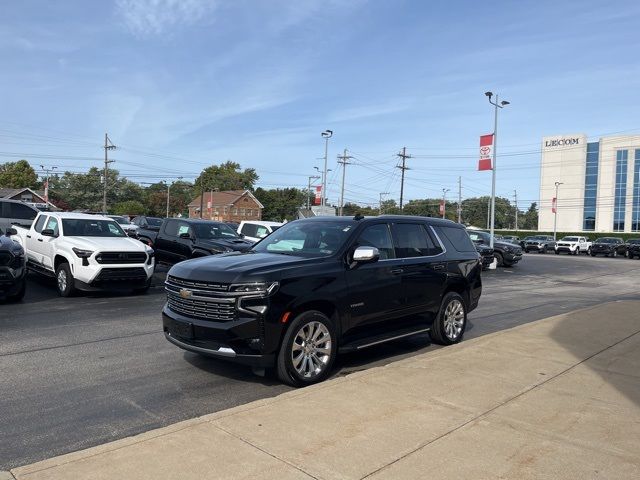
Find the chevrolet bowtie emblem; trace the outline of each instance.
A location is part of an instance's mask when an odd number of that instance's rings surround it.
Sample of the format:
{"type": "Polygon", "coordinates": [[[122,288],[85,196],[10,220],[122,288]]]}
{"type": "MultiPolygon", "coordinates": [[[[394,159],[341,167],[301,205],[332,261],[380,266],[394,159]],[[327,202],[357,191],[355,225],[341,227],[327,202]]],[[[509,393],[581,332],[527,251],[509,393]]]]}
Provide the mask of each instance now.
{"type": "Polygon", "coordinates": [[[179,294],[181,298],[186,299],[191,297],[192,295],[192,291],[185,289],[180,289],[179,294]]]}

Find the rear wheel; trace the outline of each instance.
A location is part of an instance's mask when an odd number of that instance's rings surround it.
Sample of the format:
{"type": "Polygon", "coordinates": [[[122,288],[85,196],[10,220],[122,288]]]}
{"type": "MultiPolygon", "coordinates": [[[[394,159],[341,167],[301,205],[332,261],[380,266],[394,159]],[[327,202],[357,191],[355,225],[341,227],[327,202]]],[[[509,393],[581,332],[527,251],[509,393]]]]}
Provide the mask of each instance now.
{"type": "Polygon", "coordinates": [[[56,269],[56,282],[58,290],[59,295],[63,297],[68,297],[72,295],[75,291],[74,284],[74,280],[68,263],[60,263],[56,269]]]}
{"type": "Polygon", "coordinates": [[[337,343],[335,329],[330,320],[322,313],[318,311],[308,311],[299,315],[294,319],[284,337],[277,359],[277,372],[280,380],[292,386],[301,387],[317,383],[327,378],[330,372],[337,353],[337,343]]]}
{"type": "Polygon", "coordinates": [[[466,325],[467,315],[465,304],[463,299],[458,293],[450,292],[444,296],[441,306],[440,311],[430,331],[430,336],[433,342],[444,345],[449,345],[460,342],[463,336],[466,325]]]}

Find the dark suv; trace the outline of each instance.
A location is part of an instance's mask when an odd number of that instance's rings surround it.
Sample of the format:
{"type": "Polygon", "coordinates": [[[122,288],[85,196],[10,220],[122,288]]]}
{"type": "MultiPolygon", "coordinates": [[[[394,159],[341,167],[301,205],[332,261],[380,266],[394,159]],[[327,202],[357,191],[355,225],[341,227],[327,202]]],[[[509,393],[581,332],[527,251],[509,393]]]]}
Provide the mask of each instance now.
{"type": "Polygon", "coordinates": [[[608,257],[616,257],[619,255],[625,256],[627,248],[623,239],[619,237],[602,237],[595,240],[591,247],[590,255],[594,257],[601,254],[608,257]]]}
{"type": "Polygon", "coordinates": [[[626,243],[626,254],[628,258],[632,259],[636,257],[640,258],[640,239],[629,239],[626,243]]]}
{"type": "Polygon", "coordinates": [[[194,352],[243,363],[261,369],[275,366],[281,380],[294,386],[304,386],[326,379],[338,352],[355,351],[387,341],[429,331],[433,342],[453,345],[461,340],[466,326],[467,314],[477,306],[481,293],[481,265],[478,253],[463,227],[450,221],[423,217],[385,216],[367,218],[357,217],[319,217],[289,222],[245,252],[235,252],[181,262],[170,269],[166,282],[167,301],[163,310],[163,325],[166,338],[175,345],[194,352]]]}
{"type": "MultiPolygon", "coordinates": [[[[497,266],[502,267],[510,267],[518,263],[522,258],[522,250],[519,245],[510,242],[499,240],[494,234],[493,251],[493,256],[496,258],[497,266]]],[[[483,245],[489,247],[491,243],[491,234],[483,231],[469,229],[468,233],[472,241],[478,245],[483,245]]]]}
{"type": "Polygon", "coordinates": [[[25,296],[27,270],[25,253],[21,245],[14,241],[9,235],[17,235],[16,230],[10,227],[3,236],[0,228],[0,300],[8,299],[14,301],[19,301],[25,296]]]}

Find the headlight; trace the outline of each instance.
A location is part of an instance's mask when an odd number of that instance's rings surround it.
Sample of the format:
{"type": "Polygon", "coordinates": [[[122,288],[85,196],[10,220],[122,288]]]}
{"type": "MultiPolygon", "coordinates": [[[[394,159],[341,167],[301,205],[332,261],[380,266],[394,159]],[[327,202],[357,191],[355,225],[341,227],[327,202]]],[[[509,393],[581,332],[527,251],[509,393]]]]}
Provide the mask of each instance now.
{"type": "Polygon", "coordinates": [[[78,258],[89,258],[93,253],[93,251],[81,249],[74,247],[72,249],[78,258]]]}
{"type": "Polygon", "coordinates": [[[148,256],[147,264],[150,265],[153,263],[153,260],[155,256],[155,251],[152,249],[149,248],[145,250],[148,256]]]}
{"type": "Polygon", "coordinates": [[[267,296],[273,294],[277,289],[279,285],[278,282],[274,282],[266,283],[262,282],[260,283],[238,284],[232,284],[230,287],[230,292],[234,293],[238,293],[254,295],[260,295],[267,296]]]}

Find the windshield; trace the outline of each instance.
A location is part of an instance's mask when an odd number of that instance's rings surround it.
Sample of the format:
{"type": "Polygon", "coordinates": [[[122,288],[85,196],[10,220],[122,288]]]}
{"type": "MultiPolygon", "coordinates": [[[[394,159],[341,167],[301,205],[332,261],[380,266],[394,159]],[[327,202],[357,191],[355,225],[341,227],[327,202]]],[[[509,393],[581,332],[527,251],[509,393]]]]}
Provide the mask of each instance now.
{"type": "Polygon", "coordinates": [[[266,252],[309,257],[322,257],[334,254],[345,242],[353,226],[352,224],[337,222],[304,221],[302,222],[291,222],[279,228],[252,248],[256,252],[266,252]]]}
{"type": "Polygon", "coordinates": [[[152,226],[153,227],[160,227],[162,223],[162,219],[155,217],[146,217],[146,218],[148,225],[152,226]]]}
{"type": "Polygon", "coordinates": [[[234,238],[240,238],[238,234],[230,227],[223,223],[195,223],[191,226],[194,228],[196,238],[201,239],[211,239],[234,238]]]}
{"type": "Polygon", "coordinates": [[[562,241],[572,242],[576,242],[579,241],[578,237],[565,237],[561,239],[563,240],[562,241]]]}
{"type": "Polygon", "coordinates": [[[636,245],[640,244],[640,239],[631,239],[627,241],[629,242],[627,243],[631,244],[636,245]]]}
{"type": "Polygon", "coordinates": [[[129,225],[130,223],[130,221],[124,217],[122,216],[112,216],[108,217],[111,218],[121,225],[129,225]]]}
{"type": "Polygon", "coordinates": [[[616,243],[617,241],[617,239],[613,238],[599,238],[601,239],[597,239],[595,243],[608,243],[606,244],[612,243],[616,243]]]}
{"type": "Polygon", "coordinates": [[[126,235],[120,226],[114,220],[99,220],[77,219],[62,219],[63,230],[64,236],[78,236],[101,237],[126,237],[126,235]]]}

